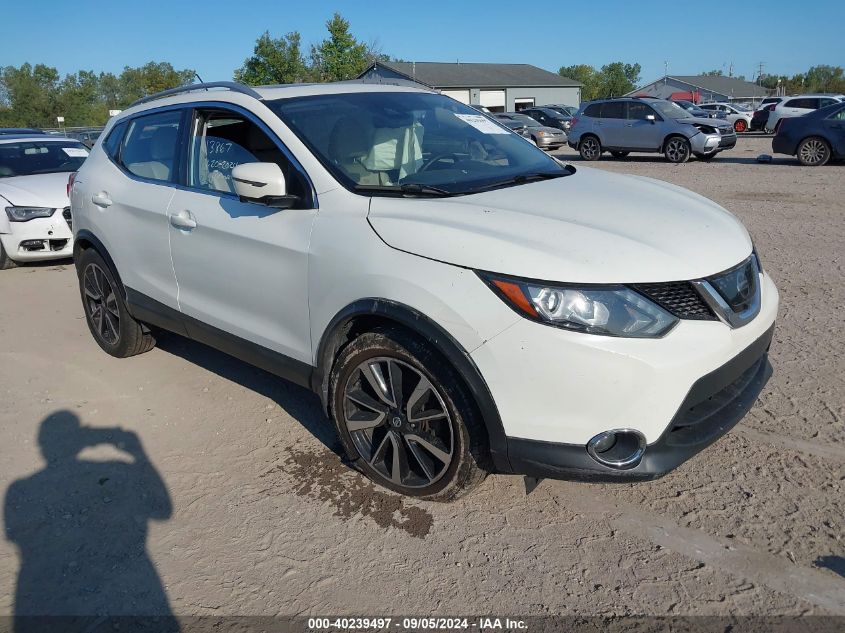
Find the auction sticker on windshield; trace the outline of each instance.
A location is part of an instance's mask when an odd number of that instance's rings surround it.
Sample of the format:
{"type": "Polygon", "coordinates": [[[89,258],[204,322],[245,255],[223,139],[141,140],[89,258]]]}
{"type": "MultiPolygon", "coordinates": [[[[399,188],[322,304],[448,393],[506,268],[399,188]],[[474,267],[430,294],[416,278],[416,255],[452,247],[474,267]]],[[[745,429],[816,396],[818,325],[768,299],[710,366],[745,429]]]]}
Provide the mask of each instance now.
{"type": "Polygon", "coordinates": [[[476,115],[472,114],[460,114],[456,113],[453,115],[485,134],[509,134],[511,131],[498,125],[485,116],[480,114],[476,115]]]}

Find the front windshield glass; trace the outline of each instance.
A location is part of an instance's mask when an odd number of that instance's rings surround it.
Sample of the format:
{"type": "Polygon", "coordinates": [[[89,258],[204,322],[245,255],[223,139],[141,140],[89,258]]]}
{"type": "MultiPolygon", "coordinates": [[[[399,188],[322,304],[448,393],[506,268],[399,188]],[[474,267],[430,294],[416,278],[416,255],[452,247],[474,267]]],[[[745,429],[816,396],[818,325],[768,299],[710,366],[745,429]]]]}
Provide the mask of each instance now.
{"type": "Polygon", "coordinates": [[[380,91],[310,96],[278,100],[268,104],[311,150],[326,168],[347,188],[374,194],[388,195],[426,188],[430,192],[437,190],[447,195],[462,194],[497,186],[508,186],[532,177],[568,176],[570,171],[503,125],[469,107],[442,95],[418,92],[384,92],[380,91]]]}
{"type": "Polygon", "coordinates": [[[565,116],[571,117],[576,115],[578,109],[570,106],[560,106],[552,108],[551,109],[565,116]]]}
{"type": "Polygon", "coordinates": [[[0,178],[62,172],[72,172],[78,170],[88,155],[88,149],[79,141],[28,140],[5,143],[0,143],[0,178]]]}
{"type": "Polygon", "coordinates": [[[664,101],[654,100],[650,100],[649,104],[662,115],[668,118],[676,119],[689,118],[691,114],[675,103],[664,101]]]}

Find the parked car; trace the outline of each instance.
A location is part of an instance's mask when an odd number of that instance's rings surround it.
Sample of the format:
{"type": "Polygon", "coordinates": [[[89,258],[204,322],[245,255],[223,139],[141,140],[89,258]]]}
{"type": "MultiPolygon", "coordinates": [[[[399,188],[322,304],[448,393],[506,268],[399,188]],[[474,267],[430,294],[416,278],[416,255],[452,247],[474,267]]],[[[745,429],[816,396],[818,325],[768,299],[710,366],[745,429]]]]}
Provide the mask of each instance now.
{"type": "Polygon", "coordinates": [[[69,133],[68,137],[74,138],[82,142],[87,148],[92,148],[101,133],[101,130],[88,130],[84,131],[80,131],[69,133]]]}
{"type": "Polygon", "coordinates": [[[726,119],[734,126],[734,130],[738,133],[746,132],[750,127],[753,115],[752,111],[739,105],[721,102],[715,103],[701,104],[700,109],[707,111],[714,111],[724,114],[726,119]]]}
{"type": "Polygon", "coordinates": [[[0,136],[13,135],[26,135],[30,136],[35,135],[41,135],[45,133],[41,130],[36,128],[0,128],[0,136]]]}
{"type": "Polygon", "coordinates": [[[672,102],[687,111],[691,116],[699,118],[720,118],[725,119],[726,117],[721,113],[717,111],[705,110],[699,107],[699,106],[692,102],[684,100],[672,100],[672,102]]]}
{"type": "Polygon", "coordinates": [[[618,158],[625,157],[631,152],[662,152],[669,162],[684,163],[693,155],[702,160],[708,160],[721,151],[735,147],[737,137],[732,126],[725,121],[692,117],[689,112],[673,102],[657,99],[626,98],[594,101],[583,105],[575,119],[569,137],[569,146],[578,150],[583,160],[597,160],[605,150],[618,158]]]}
{"type": "Polygon", "coordinates": [[[789,97],[778,103],[769,112],[768,119],[765,127],[766,131],[772,132],[777,130],[779,123],[782,119],[793,117],[799,117],[811,112],[840,102],[845,101],[845,95],[837,94],[809,94],[789,97]]]}
{"type": "Polygon", "coordinates": [[[567,117],[574,117],[578,110],[578,107],[568,105],[560,104],[548,104],[541,107],[548,108],[554,110],[567,117]]]}
{"type": "Polygon", "coordinates": [[[0,206],[4,207],[0,219],[0,270],[11,269],[19,263],[64,258],[72,256],[72,223],[67,190],[68,174],[79,169],[88,154],[88,150],[79,141],[68,139],[56,139],[43,135],[0,135],[0,206]]]}
{"type": "Polygon", "coordinates": [[[522,135],[530,140],[539,148],[550,151],[558,149],[567,143],[567,134],[562,130],[555,127],[546,126],[535,119],[523,113],[510,112],[495,114],[494,116],[501,121],[514,121],[524,126],[522,135]]]}
{"type": "Polygon", "coordinates": [[[802,116],[782,119],[777,132],[772,141],[773,153],[796,156],[802,165],[811,166],[822,166],[832,159],[845,159],[845,103],[837,103],[811,112],[802,116]]]}
{"type": "Polygon", "coordinates": [[[665,182],[567,166],[526,143],[470,107],[431,91],[398,86],[348,83],[251,88],[219,83],[195,85],[144,98],[114,118],[71,184],[76,263],[85,318],[95,342],[111,356],[128,357],[154,347],[156,326],[204,342],[314,390],[334,423],[351,464],[383,486],[408,495],[446,501],[475,486],[490,471],[599,480],[649,480],[673,469],[727,432],[750,409],[771,372],[767,357],[778,305],[778,291],[761,267],[747,232],[738,219],[711,201],[665,182]]]}
{"type": "Polygon", "coordinates": [[[749,128],[750,131],[766,131],[766,127],[768,120],[769,113],[777,104],[785,99],[785,97],[768,97],[763,99],[754,111],[749,128]]]}
{"type": "Polygon", "coordinates": [[[526,137],[530,139],[530,135],[527,135],[526,129],[526,125],[524,122],[515,120],[513,119],[496,117],[497,121],[509,129],[518,134],[522,136],[526,137]]]}
{"type": "Polygon", "coordinates": [[[543,107],[533,107],[522,110],[521,113],[534,119],[544,126],[559,129],[568,132],[571,127],[571,122],[572,116],[562,114],[557,110],[553,108],[543,107]]]}

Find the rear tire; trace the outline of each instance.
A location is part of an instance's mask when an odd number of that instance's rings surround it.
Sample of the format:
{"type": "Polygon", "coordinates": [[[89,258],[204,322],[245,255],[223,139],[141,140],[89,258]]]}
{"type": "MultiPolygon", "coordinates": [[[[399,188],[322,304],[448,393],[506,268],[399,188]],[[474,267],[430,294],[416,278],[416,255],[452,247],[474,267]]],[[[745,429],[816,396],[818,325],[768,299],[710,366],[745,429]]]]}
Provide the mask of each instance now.
{"type": "Polygon", "coordinates": [[[150,350],[155,344],[155,338],[129,313],[124,300],[124,289],[116,280],[108,265],[99,253],[91,248],[83,251],[77,263],[81,297],[88,327],[97,344],[107,353],[118,358],[130,357],[150,350]]]}
{"type": "Polygon", "coordinates": [[[823,166],[830,160],[832,152],[830,146],[825,139],[818,137],[808,137],[800,142],[797,149],[796,155],[801,165],[808,166],[823,166]]]}
{"type": "Polygon", "coordinates": [[[358,336],[340,354],[331,372],[331,416],[346,453],[354,466],[377,484],[406,495],[435,501],[450,501],[468,492],[482,482],[489,470],[489,452],[486,431],[477,409],[456,371],[423,340],[399,328],[384,327],[358,336]]]}
{"type": "Polygon", "coordinates": [[[681,136],[673,136],[666,140],[664,147],[664,155],[669,162],[678,164],[687,162],[691,154],[691,147],[689,141],[685,138],[681,136]]]}
{"type": "Polygon", "coordinates": [[[0,244],[0,270],[6,270],[11,269],[17,267],[17,263],[9,257],[4,248],[1,241],[0,244]]]}
{"type": "Polygon", "coordinates": [[[611,155],[615,158],[623,158],[628,156],[630,152],[626,151],[610,151],[611,155]]]}
{"type": "Polygon", "coordinates": [[[602,151],[601,144],[598,138],[592,135],[587,135],[579,142],[579,152],[582,159],[588,161],[593,161],[598,159],[601,155],[602,151]]]}

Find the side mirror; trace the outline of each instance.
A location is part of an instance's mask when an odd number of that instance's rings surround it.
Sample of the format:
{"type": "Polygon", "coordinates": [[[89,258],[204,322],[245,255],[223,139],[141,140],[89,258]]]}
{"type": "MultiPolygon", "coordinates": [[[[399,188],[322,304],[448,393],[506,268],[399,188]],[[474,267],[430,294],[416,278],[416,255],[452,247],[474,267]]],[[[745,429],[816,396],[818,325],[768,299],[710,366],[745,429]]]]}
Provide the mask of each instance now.
{"type": "Polygon", "coordinates": [[[233,168],[231,174],[236,194],[242,202],[253,202],[280,209],[290,209],[300,198],[296,196],[287,194],[285,177],[280,167],[276,163],[262,162],[243,163],[233,168]]]}
{"type": "Polygon", "coordinates": [[[649,114],[646,116],[646,120],[650,121],[653,125],[656,121],[656,119],[655,115],[651,114],[649,114]]]}

